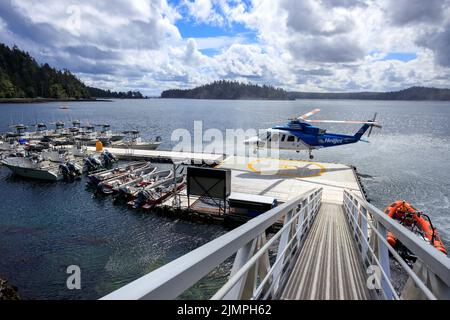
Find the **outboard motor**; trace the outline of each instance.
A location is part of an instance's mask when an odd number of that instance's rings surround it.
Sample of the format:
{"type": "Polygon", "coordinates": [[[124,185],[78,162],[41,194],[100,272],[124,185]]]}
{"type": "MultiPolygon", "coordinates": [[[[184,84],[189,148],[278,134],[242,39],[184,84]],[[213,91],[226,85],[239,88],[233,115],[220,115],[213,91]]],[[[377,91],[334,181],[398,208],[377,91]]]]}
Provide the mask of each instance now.
{"type": "Polygon", "coordinates": [[[73,175],[70,170],[66,164],[61,164],[60,163],[59,168],[62,174],[65,179],[69,179],[73,177],[73,175]]]}
{"type": "Polygon", "coordinates": [[[104,150],[101,155],[104,164],[106,168],[110,166],[115,162],[117,161],[116,157],[108,151],[106,150],[104,150]]]}
{"type": "Polygon", "coordinates": [[[135,209],[141,207],[150,197],[150,196],[147,191],[143,190],[139,192],[136,199],[135,200],[133,204],[133,208],[135,209]]]}
{"type": "Polygon", "coordinates": [[[101,161],[96,158],[92,156],[89,156],[90,161],[96,166],[96,168],[102,167],[102,165],[101,161]]]}
{"type": "Polygon", "coordinates": [[[101,165],[100,161],[91,156],[88,157],[84,159],[84,164],[86,167],[88,172],[90,172],[98,169],[101,165]]]}
{"type": "Polygon", "coordinates": [[[76,176],[81,176],[82,173],[80,168],[79,167],[79,166],[72,162],[67,162],[66,165],[70,171],[72,173],[76,176]]]}

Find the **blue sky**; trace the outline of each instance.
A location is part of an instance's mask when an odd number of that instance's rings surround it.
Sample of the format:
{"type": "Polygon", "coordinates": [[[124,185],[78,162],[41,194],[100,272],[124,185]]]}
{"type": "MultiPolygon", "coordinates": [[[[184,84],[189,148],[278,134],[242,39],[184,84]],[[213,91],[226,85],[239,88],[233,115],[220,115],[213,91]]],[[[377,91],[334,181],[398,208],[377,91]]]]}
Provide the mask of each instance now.
{"type": "Polygon", "coordinates": [[[385,0],[381,1],[361,0],[256,0],[126,0],[7,0],[0,2],[0,40],[9,45],[15,44],[32,54],[41,63],[46,62],[56,67],[69,69],[88,84],[115,90],[139,90],[148,95],[156,95],[167,88],[189,88],[219,79],[225,79],[274,85],[290,90],[326,92],[331,91],[379,91],[399,89],[415,85],[449,87],[450,71],[450,0],[385,0]]]}

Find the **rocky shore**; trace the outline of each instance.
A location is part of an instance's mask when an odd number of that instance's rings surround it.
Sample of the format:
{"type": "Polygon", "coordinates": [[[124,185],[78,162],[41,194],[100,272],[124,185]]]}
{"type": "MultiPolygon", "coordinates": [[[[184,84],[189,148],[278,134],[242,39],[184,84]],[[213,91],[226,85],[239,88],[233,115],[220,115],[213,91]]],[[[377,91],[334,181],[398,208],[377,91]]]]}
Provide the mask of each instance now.
{"type": "Polygon", "coordinates": [[[20,298],[17,287],[13,286],[14,285],[9,284],[7,280],[0,278],[0,300],[20,300],[20,298]]]}
{"type": "Polygon", "coordinates": [[[0,104],[3,103],[34,103],[55,102],[88,102],[92,101],[101,102],[108,102],[112,100],[106,99],[93,98],[83,99],[70,99],[72,98],[65,99],[43,98],[0,98],[0,104]]]}

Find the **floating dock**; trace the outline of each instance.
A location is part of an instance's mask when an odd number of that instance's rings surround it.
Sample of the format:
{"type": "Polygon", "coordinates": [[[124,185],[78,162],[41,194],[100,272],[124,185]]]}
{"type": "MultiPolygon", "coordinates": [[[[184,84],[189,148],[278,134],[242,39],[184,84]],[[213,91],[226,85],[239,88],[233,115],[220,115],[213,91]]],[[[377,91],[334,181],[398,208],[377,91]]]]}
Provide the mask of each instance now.
{"type": "MultiPolygon", "coordinates": [[[[362,197],[364,193],[353,167],[342,164],[317,162],[303,160],[234,156],[227,156],[220,154],[213,154],[169,151],[159,150],[144,150],[113,148],[104,148],[120,159],[129,160],[139,160],[181,162],[201,164],[208,164],[217,168],[231,169],[231,191],[241,193],[264,196],[269,196],[277,199],[279,203],[287,202],[299,195],[318,187],[323,188],[323,200],[329,203],[342,204],[344,190],[350,190],[362,197]]],[[[192,210],[218,218],[222,215],[216,206],[201,202],[199,197],[191,196],[189,205],[192,210]]],[[[184,210],[188,209],[188,200],[185,189],[178,193],[177,209],[184,210]]],[[[174,201],[172,196],[159,206],[168,209],[174,208],[174,201]]],[[[87,147],[91,151],[95,151],[95,147],[87,147]]]]}
{"type": "MultiPolygon", "coordinates": [[[[113,154],[119,159],[124,160],[140,160],[157,161],[186,162],[191,162],[196,164],[200,164],[204,163],[213,165],[219,163],[224,160],[225,156],[222,154],[212,154],[189,152],[164,151],[162,150],[143,150],[124,148],[114,148],[106,147],[103,149],[107,150],[113,154]]],[[[90,151],[96,151],[96,147],[86,147],[90,151]]]]}

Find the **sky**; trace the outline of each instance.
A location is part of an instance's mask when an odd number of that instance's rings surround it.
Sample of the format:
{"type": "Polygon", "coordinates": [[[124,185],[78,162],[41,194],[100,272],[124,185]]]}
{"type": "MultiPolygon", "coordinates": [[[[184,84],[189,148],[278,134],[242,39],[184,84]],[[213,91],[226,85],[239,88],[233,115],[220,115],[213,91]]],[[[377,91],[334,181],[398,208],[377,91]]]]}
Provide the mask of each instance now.
{"type": "Polygon", "coordinates": [[[393,91],[416,85],[450,88],[450,0],[201,0],[0,0],[0,42],[17,46],[33,55],[39,63],[48,62],[52,67],[69,69],[88,85],[114,90],[138,90],[147,95],[157,95],[163,90],[173,88],[190,88],[216,80],[224,79],[272,85],[288,90],[324,92],[375,91],[393,91]]]}

